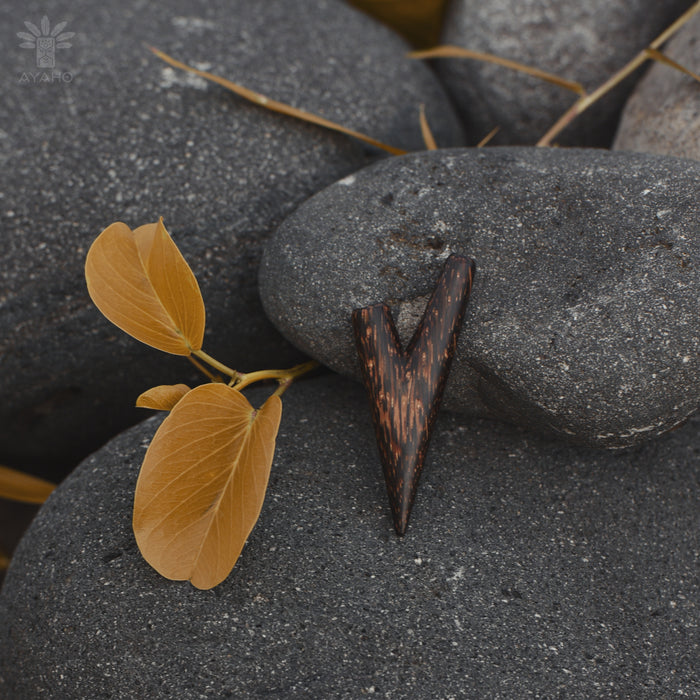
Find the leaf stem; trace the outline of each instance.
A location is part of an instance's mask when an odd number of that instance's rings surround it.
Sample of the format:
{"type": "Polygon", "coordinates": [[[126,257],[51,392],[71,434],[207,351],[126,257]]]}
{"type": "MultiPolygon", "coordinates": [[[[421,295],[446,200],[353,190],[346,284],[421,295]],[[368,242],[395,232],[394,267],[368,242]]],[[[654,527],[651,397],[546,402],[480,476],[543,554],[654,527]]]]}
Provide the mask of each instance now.
{"type": "Polygon", "coordinates": [[[651,58],[649,50],[655,51],[683,26],[688,20],[700,10],[700,0],[673,23],[648,46],[641,51],[621,69],[591,93],[582,95],[557,121],[538,142],[536,146],[550,146],[553,139],[558,135],[577,117],[634,71],[642,64],[651,58]]]}
{"type": "Polygon", "coordinates": [[[224,365],[200,349],[201,350],[193,350],[192,354],[221,372],[237,381],[246,376],[224,365]]]}
{"type": "Polygon", "coordinates": [[[216,375],[211,372],[203,365],[191,355],[188,355],[187,358],[194,366],[208,378],[213,382],[219,383],[223,382],[222,378],[218,375],[216,375]]]}
{"type": "Polygon", "coordinates": [[[275,379],[279,381],[281,387],[274,393],[280,396],[293,380],[319,366],[319,363],[315,361],[309,361],[285,370],[260,370],[246,374],[240,375],[241,379],[235,386],[236,390],[241,390],[256,382],[268,379],[275,379]]]}

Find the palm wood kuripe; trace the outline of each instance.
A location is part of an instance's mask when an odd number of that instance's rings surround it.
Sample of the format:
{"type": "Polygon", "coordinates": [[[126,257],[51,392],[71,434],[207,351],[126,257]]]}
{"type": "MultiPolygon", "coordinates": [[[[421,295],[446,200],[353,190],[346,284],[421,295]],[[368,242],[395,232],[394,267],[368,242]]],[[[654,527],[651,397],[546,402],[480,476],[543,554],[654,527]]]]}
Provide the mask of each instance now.
{"type": "Polygon", "coordinates": [[[374,426],[396,532],[399,536],[405,533],[434,423],[439,409],[476,268],[475,262],[467,257],[452,254],[447,261],[419,325],[407,347],[403,350],[388,305],[384,303],[354,310],[352,316],[354,332],[365,387],[370,400],[374,426]]]}

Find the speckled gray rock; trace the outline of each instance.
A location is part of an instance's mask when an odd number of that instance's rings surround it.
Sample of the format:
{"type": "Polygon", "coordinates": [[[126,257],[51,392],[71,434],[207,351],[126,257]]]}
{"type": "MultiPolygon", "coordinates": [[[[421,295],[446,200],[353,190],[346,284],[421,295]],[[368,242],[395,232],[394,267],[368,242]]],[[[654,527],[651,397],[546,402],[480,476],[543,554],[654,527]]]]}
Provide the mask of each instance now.
{"type": "MultiPolygon", "coordinates": [[[[542,69],[566,79],[581,82],[588,91],[597,87],[629,61],[690,5],[692,0],[592,0],[585,2],[574,0],[454,0],[449,5],[443,32],[442,42],[490,53],[542,69]]],[[[576,94],[537,79],[490,64],[459,59],[439,60],[437,67],[467,123],[475,140],[480,140],[495,126],[501,127],[493,143],[522,145],[535,143],[575,101],[576,94]]],[[[630,79],[580,118],[555,141],[563,144],[585,146],[608,146],[612,140],[617,119],[634,82],[630,79]]]]}
{"type": "Polygon", "coordinates": [[[381,302],[390,303],[404,344],[410,339],[447,257],[454,251],[476,259],[477,273],[445,394],[445,405],[472,415],[494,416],[583,443],[619,447],[656,436],[687,418],[700,405],[699,214],[700,163],[671,158],[579,149],[489,148],[449,150],[413,155],[373,165],[324,190],[299,207],[268,242],[261,268],[261,295],[267,313],[289,340],[333,369],[360,378],[350,318],[353,309],[381,302]]]}
{"type": "MultiPolygon", "coordinates": [[[[700,88],[694,79],[666,65],[654,63],[637,87],[625,106],[614,144],[614,149],[650,152],[680,156],[700,160],[700,88]]],[[[700,16],[695,16],[664,49],[664,53],[682,65],[697,72],[700,68],[700,16]]]]}
{"type": "Polygon", "coordinates": [[[0,461],[16,464],[54,464],[73,461],[140,416],[131,409],[135,396],[152,383],[181,381],[190,366],[132,342],[102,318],[87,299],[82,267],[89,244],[106,225],[120,219],[133,226],[163,217],[200,280],[209,316],[205,349],[223,361],[245,370],[288,364],[295,356],[265,318],[257,296],[256,278],[262,240],[284,216],[313,192],[379,157],[381,153],[344,136],[254,107],[219,87],[171,69],[146,50],[144,40],[184,60],[407,149],[422,149],[417,108],[422,101],[431,106],[431,123],[447,143],[459,139],[459,127],[440,85],[427,67],[404,59],[407,46],[387,29],[337,0],[199,1],[95,3],[87,0],[55,0],[39,8],[15,1],[0,9],[1,35],[9,39],[0,55],[3,100],[0,104],[0,395],[0,461]],[[37,73],[36,53],[19,46],[25,19],[39,24],[44,13],[53,27],[66,20],[72,48],[56,49],[55,82],[37,83],[24,75],[37,73]]]}
{"type": "Polygon", "coordinates": [[[47,502],[20,545],[0,597],[0,696],[11,698],[198,698],[213,697],[356,698],[368,694],[385,698],[509,697],[696,697],[700,692],[697,670],[700,532],[698,527],[700,420],[647,446],[620,453],[548,443],[496,422],[474,421],[468,428],[453,415],[443,414],[438,421],[408,533],[402,540],[394,535],[366,399],[360,387],[338,377],[313,379],[288,391],[275,462],[261,518],[231,576],[214,591],[204,592],[160,578],[140,557],[131,530],[131,499],[139,463],[157,423],[150,420],[117,438],[78,468],[47,502]]]}

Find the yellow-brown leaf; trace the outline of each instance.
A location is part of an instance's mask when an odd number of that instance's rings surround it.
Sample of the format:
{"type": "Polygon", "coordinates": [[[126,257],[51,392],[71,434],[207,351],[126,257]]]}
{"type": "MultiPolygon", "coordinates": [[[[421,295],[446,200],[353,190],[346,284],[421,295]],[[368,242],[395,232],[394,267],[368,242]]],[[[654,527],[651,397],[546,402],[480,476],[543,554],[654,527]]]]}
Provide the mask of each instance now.
{"type": "Polygon", "coordinates": [[[381,21],[393,28],[405,37],[415,46],[424,47],[433,45],[439,38],[446,0],[350,0],[351,4],[374,16],[381,21]]]}
{"type": "Polygon", "coordinates": [[[171,411],[175,406],[191,389],[185,384],[177,384],[175,385],[160,385],[152,388],[143,393],[137,398],[136,405],[138,407],[167,411],[171,411]]]}
{"type": "Polygon", "coordinates": [[[223,384],[206,384],[191,390],[175,407],[158,430],[146,454],[137,483],[134,504],[133,527],[137,543],[144,558],[164,577],[175,580],[189,580],[196,588],[209,589],[223,581],[231,571],[261,511],[272,462],[282,405],[278,396],[272,395],[257,412],[240,392],[223,384]]]}
{"type": "Polygon", "coordinates": [[[96,306],[115,325],[142,342],[168,353],[187,356],[193,351],[201,349],[205,323],[204,303],[195,277],[182,255],[164,227],[161,218],[159,222],[142,226],[133,231],[124,223],[116,222],[103,231],[93,243],[87,255],[85,273],[89,293],[96,306]]]}
{"type": "Polygon", "coordinates": [[[0,466],[0,497],[10,500],[33,504],[40,504],[44,502],[55,488],[54,484],[39,478],[4,466],[0,466]]]}

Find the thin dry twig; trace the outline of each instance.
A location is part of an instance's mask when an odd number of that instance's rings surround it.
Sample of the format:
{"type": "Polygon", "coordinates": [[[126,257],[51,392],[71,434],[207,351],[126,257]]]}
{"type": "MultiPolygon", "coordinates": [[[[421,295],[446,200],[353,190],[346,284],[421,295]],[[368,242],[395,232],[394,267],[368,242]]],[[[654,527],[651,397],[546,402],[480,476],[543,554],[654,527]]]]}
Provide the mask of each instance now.
{"type": "Polygon", "coordinates": [[[475,51],[461,47],[450,45],[444,45],[425,50],[412,52],[407,55],[411,58],[420,59],[445,58],[464,58],[493,63],[513,70],[527,74],[581,95],[585,95],[585,89],[580,83],[566,80],[560,77],[537,68],[491,54],[475,51]]]}
{"type": "Polygon", "coordinates": [[[419,112],[420,116],[420,121],[421,133],[427,150],[436,150],[438,147],[429,125],[425,112],[425,105],[421,103],[419,112]]]}
{"type": "Polygon", "coordinates": [[[700,0],[675,21],[646,48],[641,51],[619,71],[612,76],[594,91],[581,97],[567,110],[538,142],[536,146],[549,146],[554,138],[558,135],[577,117],[608,92],[621,82],[647,60],[651,58],[649,52],[657,50],[689,20],[700,11],[700,0]]]}
{"type": "Polygon", "coordinates": [[[214,74],[200,70],[179,61],[150,45],[148,48],[159,58],[174,67],[192,73],[226,88],[243,98],[253,103],[264,107],[269,110],[299,119],[355,138],[394,155],[405,155],[407,151],[386,144],[366,135],[311,113],[272,99],[214,74]]]}
{"type": "Polygon", "coordinates": [[[501,126],[496,126],[484,137],[481,139],[477,145],[477,148],[485,147],[499,131],[501,126]]]}
{"type": "Polygon", "coordinates": [[[699,82],[700,82],[700,76],[656,49],[647,49],[646,52],[649,58],[666,65],[679,71],[699,82]]]}

